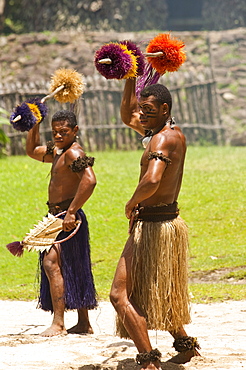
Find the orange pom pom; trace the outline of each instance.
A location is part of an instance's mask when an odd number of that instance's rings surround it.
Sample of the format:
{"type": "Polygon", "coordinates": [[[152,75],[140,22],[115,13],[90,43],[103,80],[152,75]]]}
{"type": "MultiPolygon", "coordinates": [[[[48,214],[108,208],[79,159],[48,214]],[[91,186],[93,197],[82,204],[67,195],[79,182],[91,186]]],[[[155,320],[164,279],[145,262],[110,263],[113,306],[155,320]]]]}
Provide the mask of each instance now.
{"type": "Polygon", "coordinates": [[[148,61],[151,65],[159,74],[163,75],[166,71],[171,72],[175,71],[185,62],[186,58],[185,52],[181,49],[186,45],[181,41],[170,37],[170,34],[160,34],[150,41],[146,49],[147,53],[163,52],[163,56],[153,57],[147,57],[148,61]]]}

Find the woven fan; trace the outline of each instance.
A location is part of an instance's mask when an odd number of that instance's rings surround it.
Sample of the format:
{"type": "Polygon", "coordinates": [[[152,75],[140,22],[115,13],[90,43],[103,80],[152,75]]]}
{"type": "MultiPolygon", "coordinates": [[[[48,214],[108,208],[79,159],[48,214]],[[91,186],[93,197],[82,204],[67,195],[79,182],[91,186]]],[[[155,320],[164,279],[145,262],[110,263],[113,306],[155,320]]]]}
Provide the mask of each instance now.
{"type": "Polygon", "coordinates": [[[59,244],[73,237],[77,232],[81,224],[81,219],[77,220],[77,225],[73,232],[69,234],[66,238],[56,241],[57,236],[62,230],[63,219],[59,218],[59,216],[67,212],[66,211],[54,216],[48,212],[48,216],[44,217],[42,221],[39,221],[37,225],[27,233],[22,242],[17,241],[9,244],[5,247],[14,255],[20,257],[23,253],[25,248],[28,252],[32,251],[36,251],[41,252],[46,251],[48,252],[53,245],[59,244]]]}

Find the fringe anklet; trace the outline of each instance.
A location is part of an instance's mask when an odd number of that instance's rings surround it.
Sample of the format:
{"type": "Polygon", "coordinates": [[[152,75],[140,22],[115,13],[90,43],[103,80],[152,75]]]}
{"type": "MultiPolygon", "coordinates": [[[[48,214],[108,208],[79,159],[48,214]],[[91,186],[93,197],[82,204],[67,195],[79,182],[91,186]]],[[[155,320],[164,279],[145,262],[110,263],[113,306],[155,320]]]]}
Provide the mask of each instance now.
{"type": "Polygon", "coordinates": [[[152,362],[152,363],[156,361],[160,361],[161,357],[162,356],[160,351],[158,349],[154,349],[149,352],[146,352],[137,354],[136,359],[137,364],[142,365],[147,362],[152,362]]]}
{"type": "Polygon", "coordinates": [[[173,346],[177,352],[184,352],[189,350],[200,349],[200,347],[197,341],[197,338],[186,336],[174,340],[173,346]]]}

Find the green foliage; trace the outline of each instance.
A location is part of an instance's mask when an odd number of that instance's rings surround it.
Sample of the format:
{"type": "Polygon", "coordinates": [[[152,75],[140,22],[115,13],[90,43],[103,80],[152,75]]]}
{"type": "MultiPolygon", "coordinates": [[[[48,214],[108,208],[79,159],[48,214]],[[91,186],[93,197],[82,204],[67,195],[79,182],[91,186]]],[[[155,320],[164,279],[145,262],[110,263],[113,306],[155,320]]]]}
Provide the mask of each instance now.
{"type": "MultiPolygon", "coordinates": [[[[193,1],[186,1],[185,5],[177,1],[172,3],[170,0],[145,0],[140,2],[133,0],[87,0],[83,1],[73,0],[62,0],[58,2],[55,0],[35,0],[31,1],[25,0],[10,0],[5,2],[4,14],[0,17],[0,32],[9,33],[22,33],[52,31],[60,31],[66,29],[72,28],[84,31],[87,30],[114,30],[120,32],[152,30],[166,30],[168,28],[168,22],[174,19],[192,29],[192,25],[189,25],[187,16],[193,17],[197,16],[197,20],[201,20],[202,28],[208,30],[217,30],[230,29],[238,27],[245,27],[246,23],[246,4],[244,0],[203,0],[202,5],[197,4],[193,1]]],[[[172,28],[173,31],[178,30],[179,26],[174,24],[172,28]]]]}
{"type": "Polygon", "coordinates": [[[230,90],[233,94],[238,94],[239,84],[236,80],[234,83],[229,84],[229,86],[228,86],[230,90]]]}
{"type": "MultiPolygon", "coordinates": [[[[185,5],[177,1],[172,3],[170,0],[145,0],[140,2],[133,0],[87,0],[83,1],[73,0],[62,0],[58,2],[55,0],[35,0],[31,1],[25,0],[10,0],[5,2],[4,13],[0,20],[0,32],[9,33],[22,33],[52,31],[61,31],[65,29],[92,30],[114,30],[119,32],[155,30],[165,30],[170,28],[168,26],[170,19],[178,21],[177,29],[174,22],[172,29],[174,31],[179,29],[180,22],[192,30],[192,25],[188,23],[188,14],[191,18],[197,16],[197,20],[201,21],[203,29],[210,30],[214,30],[229,29],[239,27],[245,27],[246,23],[246,4],[244,0],[203,0],[202,5],[197,4],[193,1],[186,1],[185,5]]],[[[194,23],[194,30],[198,29],[194,23]]]]}
{"type": "Polygon", "coordinates": [[[246,27],[246,2],[243,0],[204,0],[203,5],[203,16],[204,28],[208,30],[217,30],[230,29],[240,27],[246,27]]]}
{"type": "Polygon", "coordinates": [[[0,129],[0,146],[5,145],[6,145],[6,144],[9,140],[8,138],[2,129],[0,129]]]}
{"type": "Polygon", "coordinates": [[[6,110],[0,107],[0,125],[5,124],[10,124],[9,119],[7,117],[9,116],[9,112],[6,110]]]}
{"type": "Polygon", "coordinates": [[[23,29],[24,31],[24,26],[22,22],[14,19],[10,19],[12,18],[12,14],[11,16],[10,14],[11,18],[6,18],[4,24],[4,29],[6,33],[22,33],[23,29]]]}
{"type": "Polygon", "coordinates": [[[5,133],[2,127],[3,124],[10,124],[8,118],[7,120],[7,116],[9,116],[9,113],[4,109],[0,107],[0,158],[1,158],[6,154],[5,151],[6,145],[9,141],[9,139],[5,133]]]}
{"type": "Polygon", "coordinates": [[[222,61],[227,62],[225,61],[229,61],[235,59],[240,59],[240,55],[236,54],[233,50],[232,52],[226,54],[222,57],[222,61]]]}
{"type": "Polygon", "coordinates": [[[156,0],[153,7],[153,0],[146,0],[140,3],[133,0],[122,0],[118,1],[114,0],[88,0],[84,1],[70,0],[62,0],[58,2],[54,0],[34,0],[31,2],[27,0],[12,0],[7,2],[4,10],[5,22],[5,32],[27,33],[28,32],[40,32],[49,30],[56,31],[71,28],[79,28],[85,30],[108,30],[113,29],[117,31],[135,31],[159,28],[163,28],[168,15],[167,12],[166,1],[160,0],[156,0]]]}
{"type": "MultiPolygon", "coordinates": [[[[246,256],[245,239],[245,208],[243,202],[245,195],[245,165],[246,147],[188,147],[183,183],[179,200],[181,215],[186,221],[189,227],[190,243],[190,271],[200,271],[200,273],[227,267],[234,268],[245,265],[246,256]]],[[[32,299],[36,297],[36,284],[37,254],[25,252],[22,258],[13,257],[4,246],[9,243],[23,238],[36,221],[45,215],[50,165],[41,163],[24,156],[22,157],[9,157],[2,161],[0,177],[2,196],[5,200],[0,219],[0,228],[5,231],[0,234],[0,267],[1,271],[0,282],[0,299],[32,299]]],[[[133,192],[138,181],[141,151],[129,151],[125,152],[105,152],[91,153],[96,159],[94,168],[97,178],[97,185],[92,196],[84,208],[90,225],[91,251],[96,288],[101,299],[107,299],[117,263],[128,236],[128,222],[124,214],[124,207],[133,192]]],[[[215,284],[190,284],[190,291],[195,302],[209,302],[215,300],[246,298],[246,284],[235,285],[222,281],[215,284]]]]}
{"type": "Polygon", "coordinates": [[[208,67],[210,63],[210,59],[208,54],[202,54],[199,58],[201,63],[206,66],[207,65],[208,67]]]}

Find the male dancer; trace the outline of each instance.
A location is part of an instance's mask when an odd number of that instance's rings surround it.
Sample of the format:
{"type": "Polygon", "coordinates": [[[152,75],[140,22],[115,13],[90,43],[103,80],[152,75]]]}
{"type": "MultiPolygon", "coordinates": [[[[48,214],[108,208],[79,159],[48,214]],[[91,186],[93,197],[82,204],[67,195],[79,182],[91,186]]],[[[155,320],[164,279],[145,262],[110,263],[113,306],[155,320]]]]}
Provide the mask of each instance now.
{"type": "Polygon", "coordinates": [[[135,93],[135,79],[127,79],[125,85],[121,108],[121,117],[125,124],[144,136],[143,143],[146,147],[141,159],[140,179],[135,191],[125,208],[126,217],[130,220],[130,234],[118,264],[111,290],[110,298],[118,314],[118,334],[123,337],[130,337],[134,342],[139,352],[136,359],[143,369],[160,369],[161,352],[152,349],[147,330],[168,330],[174,338],[174,347],[179,353],[169,361],[183,364],[195,355],[199,355],[195,348],[199,348],[195,338],[188,337],[182,325],[190,323],[188,287],[187,260],[188,238],[186,224],[179,215],[177,200],[181,185],[186,149],[185,137],[179,128],[175,126],[171,117],[172,99],[170,93],[166,87],[160,84],[150,85],[142,91],[138,102],[135,93]]]}
{"type": "Polygon", "coordinates": [[[37,123],[27,134],[26,151],[29,156],[39,161],[52,163],[51,176],[48,191],[48,202],[49,212],[55,215],[63,211],[67,210],[63,222],[63,231],[59,235],[60,240],[67,236],[75,227],[77,216],[82,219],[82,223],[77,234],[67,241],[63,243],[58,247],[53,246],[48,253],[44,252],[40,255],[41,279],[39,304],[42,309],[54,312],[52,325],[41,334],[45,336],[53,336],[67,333],[64,323],[64,309],[78,309],[78,323],[67,332],[72,333],[93,333],[89,320],[87,309],[92,309],[97,305],[91,267],[88,224],[85,215],[81,208],[92,194],[96,183],[96,179],[92,167],[95,158],[87,157],[80,145],[75,141],[78,130],[75,114],[69,111],[58,111],[52,118],[52,131],[54,142],[44,146],[40,144],[39,125],[37,123]]]}

